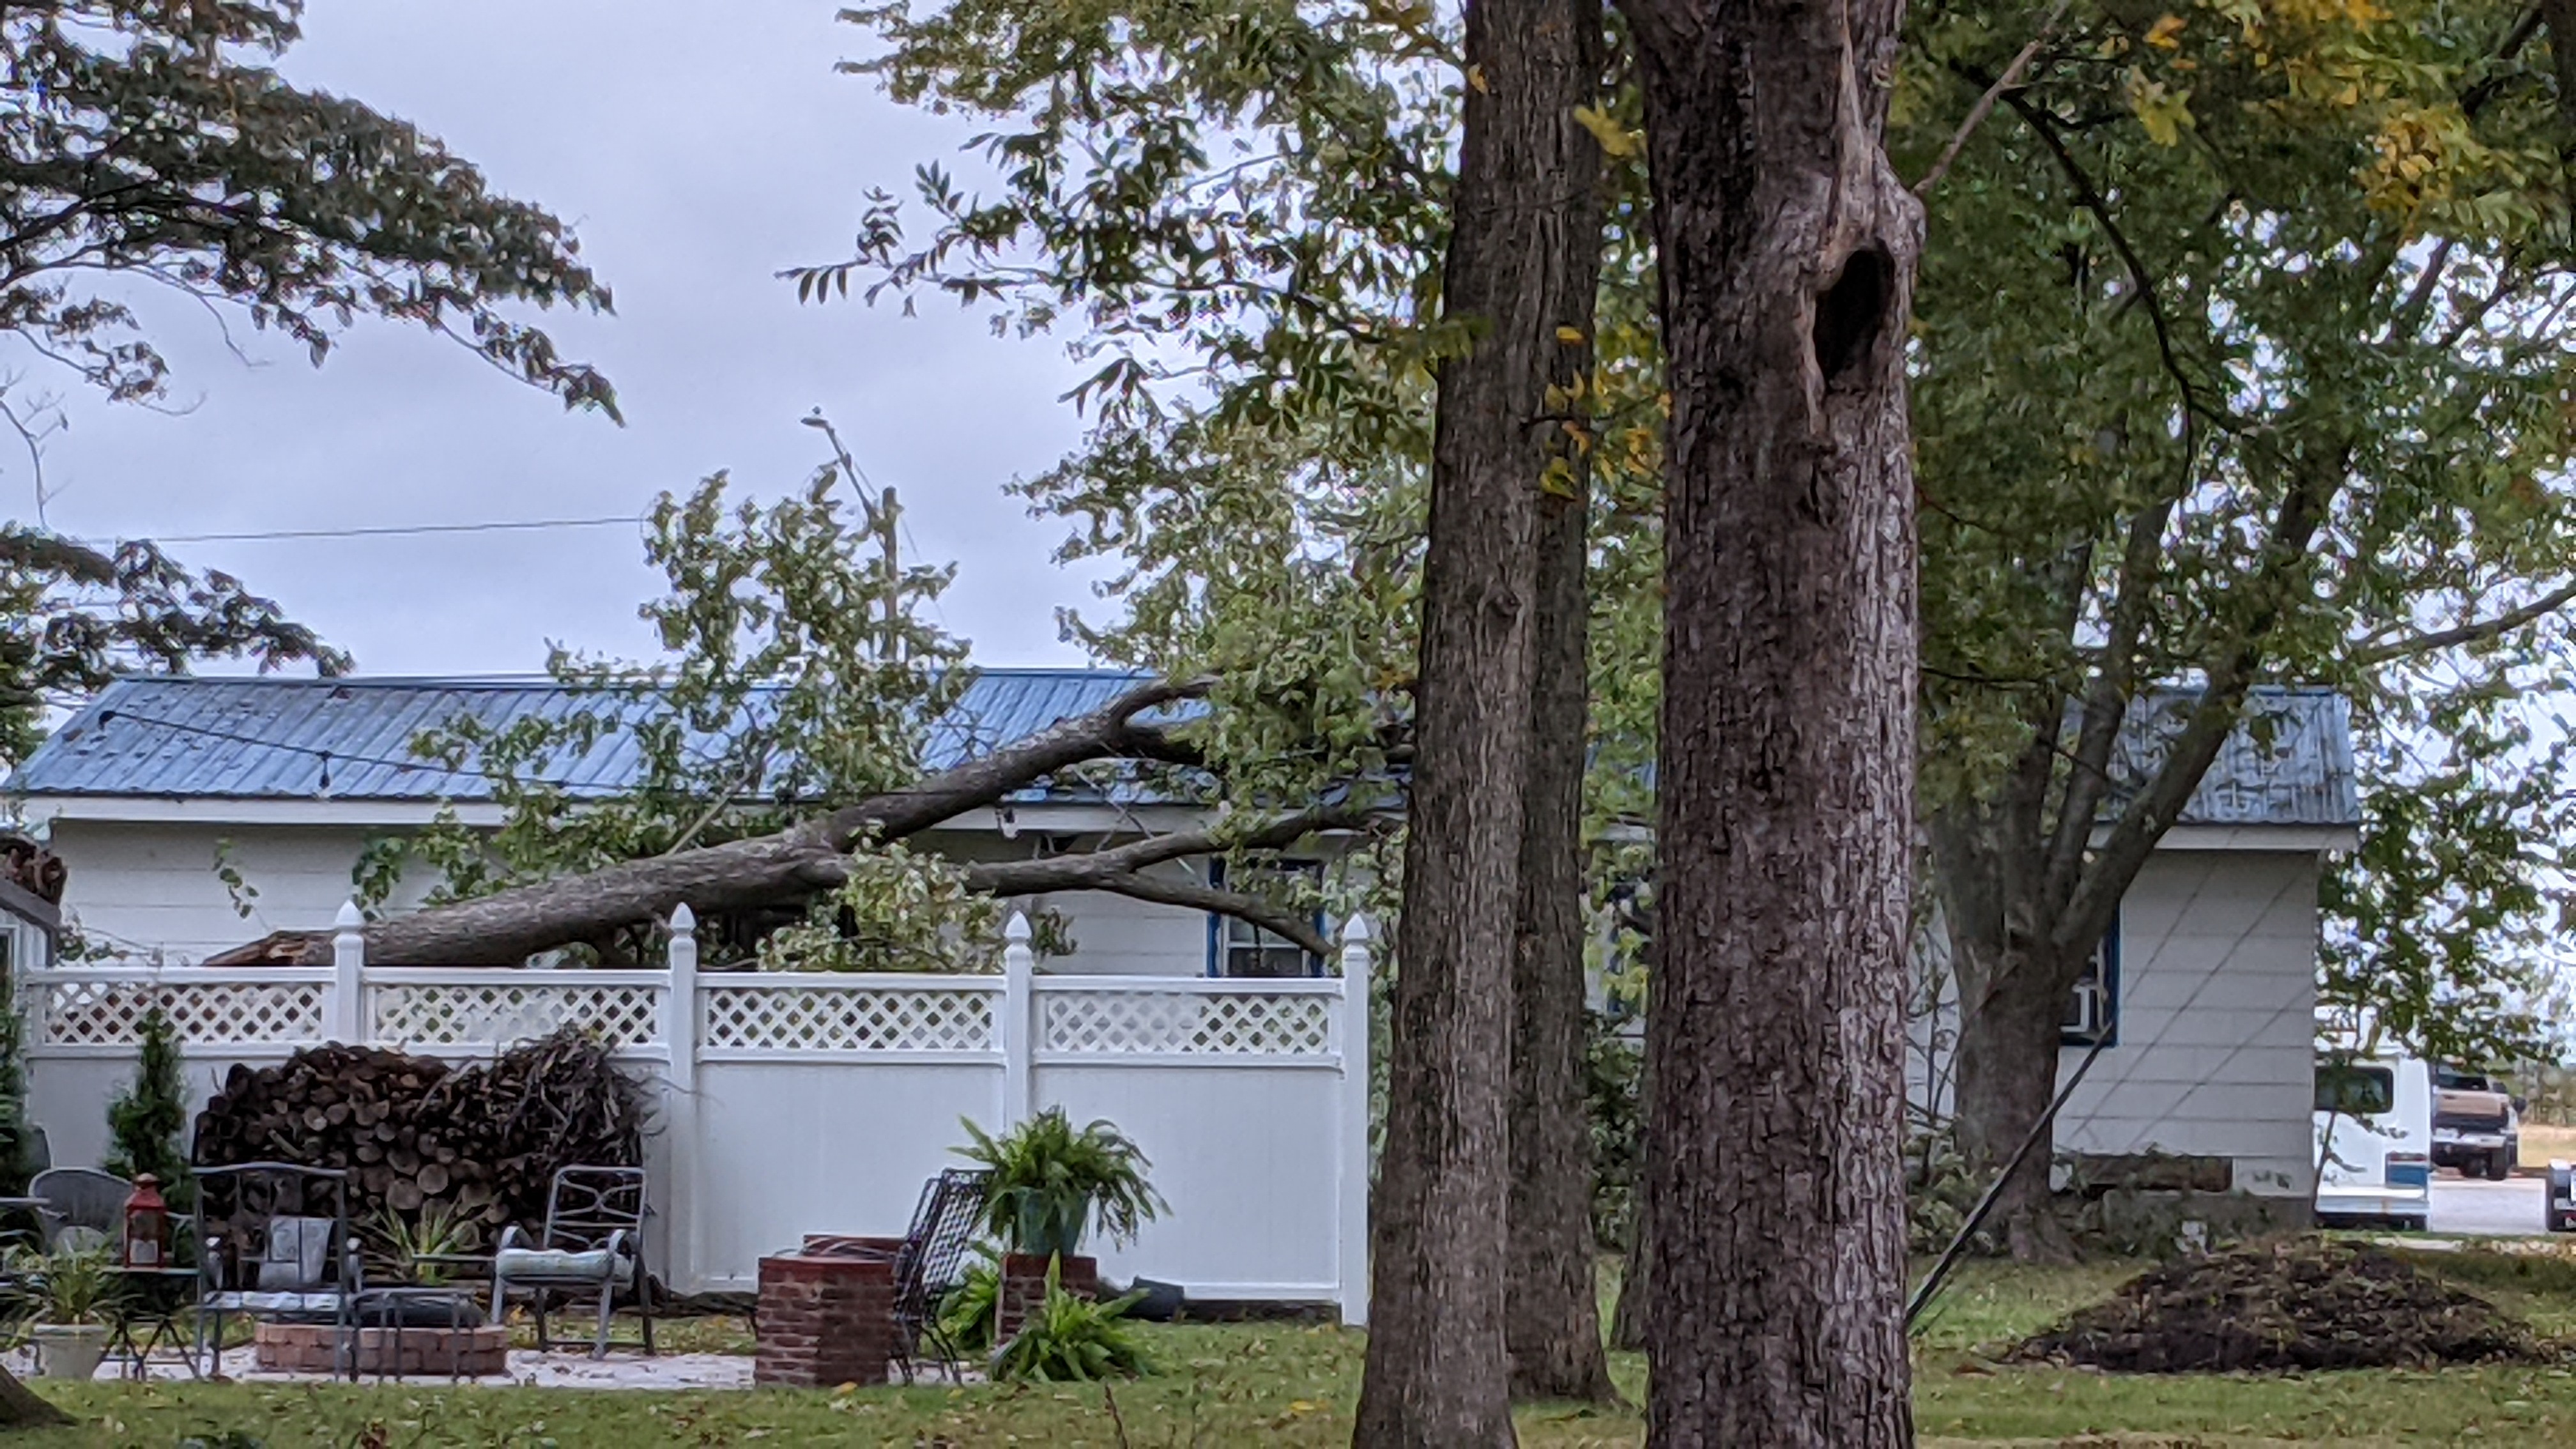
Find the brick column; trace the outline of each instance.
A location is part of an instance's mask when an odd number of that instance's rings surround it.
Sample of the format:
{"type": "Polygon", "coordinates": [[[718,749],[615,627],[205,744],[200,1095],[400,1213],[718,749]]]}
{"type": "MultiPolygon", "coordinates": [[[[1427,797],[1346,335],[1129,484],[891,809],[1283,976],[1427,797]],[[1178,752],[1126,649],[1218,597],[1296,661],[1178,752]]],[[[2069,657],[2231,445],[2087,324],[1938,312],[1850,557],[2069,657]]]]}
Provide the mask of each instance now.
{"type": "MultiPolygon", "coordinates": [[[[1006,1254],[1003,1259],[996,1312],[995,1343],[1007,1343],[1018,1331],[1021,1325],[1045,1304],[1046,1280],[1050,1259],[1043,1255],[1006,1254]]],[[[1088,1255],[1064,1257],[1059,1272],[1059,1287],[1072,1296],[1091,1299],[1099,1298],[1097,1259],[1088,1255]]]]}
{"type": "Polygon", "coordinates": [[[798,1253],[762,1258],[759,1263],[755,1383],[826,1388],[845,1383],[885,1383],[892,1354],[893,1264],[890,1258],[798,1253]]]}

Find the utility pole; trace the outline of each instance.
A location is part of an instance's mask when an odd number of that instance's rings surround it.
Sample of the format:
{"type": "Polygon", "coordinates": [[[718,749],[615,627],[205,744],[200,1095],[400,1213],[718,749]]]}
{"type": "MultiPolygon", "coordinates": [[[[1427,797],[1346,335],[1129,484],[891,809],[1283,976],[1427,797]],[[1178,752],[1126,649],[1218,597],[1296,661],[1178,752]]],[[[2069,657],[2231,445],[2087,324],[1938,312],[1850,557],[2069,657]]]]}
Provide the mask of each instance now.
{"type": "Polygon", "coordinates": [[[884,632],[880,655],[880,663],[894,663],[900,623],[900,577],[897,542],[899,506],[895,488],[888,486],[881,490],[875,512],[882,553],[884,574],[884,632]]]}

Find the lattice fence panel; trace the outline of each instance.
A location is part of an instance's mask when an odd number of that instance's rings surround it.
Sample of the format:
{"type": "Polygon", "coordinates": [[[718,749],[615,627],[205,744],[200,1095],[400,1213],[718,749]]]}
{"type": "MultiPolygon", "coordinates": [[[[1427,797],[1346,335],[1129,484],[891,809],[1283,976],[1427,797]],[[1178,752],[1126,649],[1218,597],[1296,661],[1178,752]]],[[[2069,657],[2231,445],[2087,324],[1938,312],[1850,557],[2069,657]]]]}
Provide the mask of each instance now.
{"type": "Polygon", "coordinates": [[[843,987],[820,984],[785,986],[723,986],[707,991],[703,1047],[710,1050],[760,1050],[790,1052],[861,1051],[987,1051],[999,1048],[994,1027],[994,993],[989,990],[843,987]]]}
{"type": "Polygon", "coordinates": [[[571,1025],[593,1032],[611,1049],[651,1044],[659,1038],[659,991],[640,985],[496,984],[388,984],[369,987],[372,1041],[412,1048],[463,1047],[505,1047],[571,1025]]]}
{"type": "Polygon", "coordinates": [[[139,1043],[141,1021],[156,1004],[169,1016],[184,1043],[309,1043],[324,1040],[327,986],[317,982],[232,982],[169,984],[132,980],[56,981],[38,986],[41,1042],[61,1046],[121,1046],[139,1043]]]}
{"type": "Polygon", "coordinates": [[[1136,990],[1047,993],[1040,995],[1038,1046],[1040,1051],[1106,1055],[1167,1054],[1242,1056],[1303,1056],[1328,1054],[1332,1049],[1332,1022],[1337,999],[1323,994],[1206,994],[1136,990]]]}

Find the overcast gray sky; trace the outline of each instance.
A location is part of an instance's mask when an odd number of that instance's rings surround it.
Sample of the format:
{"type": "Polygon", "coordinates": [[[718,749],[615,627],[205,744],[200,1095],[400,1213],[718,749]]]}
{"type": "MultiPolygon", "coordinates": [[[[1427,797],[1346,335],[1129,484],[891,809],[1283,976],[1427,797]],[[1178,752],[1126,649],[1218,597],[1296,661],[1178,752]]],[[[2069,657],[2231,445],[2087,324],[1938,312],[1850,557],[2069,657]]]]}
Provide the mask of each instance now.
{"type": "MultiPolygon", "coordinates": [[[[575,413],[445,343],[387,325],[360,327],[318,372],[294,348],[237,326],[246,366],[195,304],[143,298],[151,331],[174,364],[178,417],[69,396],[71,427],[46,452],[53,526],[78,536],[172,535],[640,513],[652,497],[721,468],[771,494],[801,483],[822,456],[798,417],[824,407],[876,482],[898,486],[918,551],[962,565],[941,612],[986,665],[1080,662],[1056,637],[1053,607],[1087,600],[1088,583],[1047,564],[1061,527],[1029,518],[1000,485],[1050,464],[1077,440],[1080,422],[1058,397],[1079,373],[1055,341],[1005,341],[943,302],[908,320],[894,307],[799,307],[778,268],[843,255],[868,186],[907,190],[914,163],[953,156],[970,127],[901,108],[832,63],[863,48],[866,36],[833,20],[834,0],[737,0],[718,8],[666,0],[310,0],[304,40],[281,67],[296,83],[354,96],[444,138],[505,192],[542,203],[575,225],[586,257],[616,293],[616,316],[551,320],[565,354],[598,363],[618,386],[627,426],[575,413]]],[[[237,573],[357,656],[367,674],[525,671],[541,667],[546,639],[635,655],[647,646],[633,608],[655,585],[631,528],[536,533],[178,545],[174,554],[237,573]]],[[[29,513],[24,465],[0,458],[1,517],[29,513]]]]}

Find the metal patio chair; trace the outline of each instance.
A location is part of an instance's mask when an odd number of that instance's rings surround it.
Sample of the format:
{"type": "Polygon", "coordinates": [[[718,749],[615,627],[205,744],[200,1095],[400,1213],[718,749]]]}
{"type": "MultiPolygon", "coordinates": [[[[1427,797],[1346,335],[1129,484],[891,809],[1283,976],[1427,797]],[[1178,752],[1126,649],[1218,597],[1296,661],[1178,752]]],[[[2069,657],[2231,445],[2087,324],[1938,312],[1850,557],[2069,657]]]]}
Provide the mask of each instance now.
{"type": "Polygon", "coordinates": [[[894,1355],[907,1384],[915,1379],[919,1348],[928,1346],[956,1380],[956,1362],[962,1355],[939,1325],[941,1303],[963,1282],[970,1250],[981,1224],[990,1172],[982,1169],[951,1168],[926,1181],[914,1215],[895,1260],[894,1355]]]}
{"type": "Polygon", "coordinates": [[[339,1371],[357,1379],[354,1303],[364,1287],[359,1244],[349,1222],[347,1172],[272,1161],[196,1167],[197,1190],[192,1214],[198,1251],[197,1351],[206,1362],[217,1363],[227,1317],[334,1326],[339,1371]]]}
{"type": "Polygon", "coordinates": [[[655,1352],[650,1279],[645,1263],[646,1179],[642,1167],[568,1166],[557,1170],[550,1185],[545,1223],[533,1242],[515,1223],[506,1228],[493,1255],[492,1321],[501,1322],[511,1290],[522,1291],[530,1301],[540,1351],[552,1350],[547,1321],[551,1298],[598,1297],[597,1326],[591,1357],[605,1357],[615,1304],[621,1291],[631,1298],[641,1318],[642,1350],[648,1357],[655,1352]]]}
{"type": "Polygon", "coordinates": [[[42,1202],[38,1210],[43,1248],[49,1252],[64,1248],[83,1250],[113,1242],[121,1228],[122,1211],[134,1188],[128,1180],[95,1168],[69,1167],[42,1170],[31,1180],[27,1195],[42,1202]]]}

